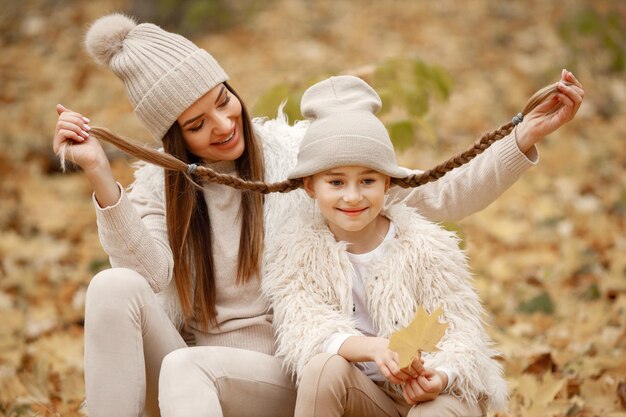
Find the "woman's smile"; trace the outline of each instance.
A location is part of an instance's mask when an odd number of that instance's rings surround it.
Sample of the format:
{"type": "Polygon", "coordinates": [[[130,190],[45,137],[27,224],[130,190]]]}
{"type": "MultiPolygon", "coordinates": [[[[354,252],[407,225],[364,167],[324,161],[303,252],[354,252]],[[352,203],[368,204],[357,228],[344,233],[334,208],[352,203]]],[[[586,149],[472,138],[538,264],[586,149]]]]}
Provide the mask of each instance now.
{"type": "Polygon", "coordinates": [[[225,140],[211,144],[211,146],[216,147],[223,150],[228,149],[236,145],[240,137],[238,133],[236,126],[231,133],[225,140]]]}

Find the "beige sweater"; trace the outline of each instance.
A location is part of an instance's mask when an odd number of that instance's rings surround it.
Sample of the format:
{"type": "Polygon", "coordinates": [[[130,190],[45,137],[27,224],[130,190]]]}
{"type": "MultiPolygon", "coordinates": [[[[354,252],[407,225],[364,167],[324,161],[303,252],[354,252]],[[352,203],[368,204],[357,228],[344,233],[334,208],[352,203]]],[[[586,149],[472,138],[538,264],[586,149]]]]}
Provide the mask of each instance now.
{"type": "MultiPolygon", "coordinates": [[[[165,309],[176,324],[181,324],[182,317],[172,276],[173,258],[168,242],[165,214],[163,171],[152,165],[142,163],[135,173],[136,180],[127,193],[123,191],[119,201],[113,206],[101,209],[95,201],[100,239],[112,266],[132,269],[143,275],[160,299],[165,309]]],[[[197,345],[222,345],[273,353],[274,339],[271,324],[272,317],[266,301],[261,297],[260,282],[254,280],[246,285],[236,286],[237,253],[241,223],[238,215],[241,192],[221,185],[207,185],[204,192],[213,228],[213,234],[217,295],[217,308],[219,328],[199,329],[195,323],[189,323],[185,328],[195,335],[197,345]]],[[[467,165],[452,172],[436,182],[414,189],[401,189],[394,186],[390,192],[390,200],[401,200],[431,220],[456,220],[481,209],[493,201],[517,180],[525,170],[537,162],[537,154],[533,148],[529,157],[521,153],[512,135],[501,140],[467,165]]],[[[267,181],[283,180],[296,161],[297,147],[309,123],[302,121],[290,127],[283,117],[271,120],[256,119],[253,124],[258,138],[263,143],[267,181]]],[[[274,237],[273,230],[296,212],[312,209],[311,203],[302,190],[266,196],[265,209],[266,240],[274,237]]],[[[219,163],[215,168],[233,173],[233,163],[219,163]]]]}

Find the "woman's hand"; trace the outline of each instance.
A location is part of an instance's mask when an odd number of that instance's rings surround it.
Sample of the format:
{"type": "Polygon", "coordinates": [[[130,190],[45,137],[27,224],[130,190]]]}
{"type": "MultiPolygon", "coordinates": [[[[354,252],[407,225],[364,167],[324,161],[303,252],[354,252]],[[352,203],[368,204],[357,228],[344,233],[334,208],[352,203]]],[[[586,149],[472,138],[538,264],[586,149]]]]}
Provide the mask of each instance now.
{"type": "Polygon", "coordinates": [[[104,166],[108,165],[108,160],[104,151],[98,140],[89,136],[89,119],[76,112],[70,110],[59,104],[55,107],[58,115],[53,142],[53,150],[57,155],[78,165],[86,172],[92,171],[104,166]]]}
{"type": "Polygon", "coordinates": [[[422,402],[433,400],[446,388],[448,380],[447,375],[443,372],[427,368],[423,368],[422,372],[416,378],[412,378],[403,384],[403,396],[408,405],[413,405],[422,402]]]}
{"type": "Polygon", "coordinates": [[[114,205],[118,202],[121,194],[119,187],[115,180],[111,171],[111,167],[107,157],[99,141],[89,135],[89,119],[58,104],[56,108],[58,116],[53,143],[53,150],[59,156],[80,166],[86,174],[93,188],[96,199],[102,208],[114,205]]]}
{"type": "Polygon", "coordinates": [[[523,153],[527,152],[540,140],[547,135],[555,131],[563,125],[573,119],[579,109],[584,97],[584,90],[582,85],[574,76],[570,71],[562,69],[561,79],[557,85],[558,93],[553,95],[524,116],[523,122],[516,126],[516,138],[518,146],[523,153]]]}

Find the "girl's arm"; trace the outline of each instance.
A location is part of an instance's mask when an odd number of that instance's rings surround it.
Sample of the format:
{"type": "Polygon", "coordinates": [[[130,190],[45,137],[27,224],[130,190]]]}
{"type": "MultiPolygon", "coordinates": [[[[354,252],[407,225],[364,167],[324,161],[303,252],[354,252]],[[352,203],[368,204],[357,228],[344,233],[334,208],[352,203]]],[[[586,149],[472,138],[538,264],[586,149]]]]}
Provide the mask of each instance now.
{"type": "Polygon", "coordinates": [[[398,363],[398,354],[388,348],[389,344],[389,340],[385,338],[364,336],[351,336],[344,341],[337,353],[350,362],[375,362],[384,377],[391,382],[396,384],[400,384],[412,378],[416,377],[422,372],[423,368],[420,358],[416,358],[410,365],[405,368],[399,368],[398,363]]]}

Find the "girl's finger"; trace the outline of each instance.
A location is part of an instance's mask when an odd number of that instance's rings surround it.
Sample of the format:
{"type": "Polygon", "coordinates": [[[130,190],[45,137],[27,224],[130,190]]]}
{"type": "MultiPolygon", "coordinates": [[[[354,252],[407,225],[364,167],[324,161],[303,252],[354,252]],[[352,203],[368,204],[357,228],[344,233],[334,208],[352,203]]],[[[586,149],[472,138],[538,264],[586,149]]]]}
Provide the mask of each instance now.
{"type": "Polygon", "coordinates": [[[382,366],[379,366],[379,368],[384,377],[389,381],[393,383],[398,384],[402,383],[402,381],[395,376],[393,374],[389,369],[387,365],[383,364],[382,366]]]}
{"type": "Polygon", "coordinates": [[[406,396],[409,399],[411,404],[415,404],[417,400],[415,391],[414,390],[411,381],[408,381],[404,386],[403,392],[406,392],[406,396]]]}
{"type": "Polygon", "coordinates": [[[405,381],[410,378],[410,375],[409,375],[401,369],[398,367],[396,363],[392,361],[388,366],[390,371],[396,379],[397,378],[400,382],[405,381]]]}
{"type": "Polygon", "coordinates": [[[416,398],[415,394],[411,389],[411,388],[410,384],[406,384],[403,389],[403,395],[405,398],[406,402],[410,405],[414,405],[418,403],[418,399],[416,398]]]}

